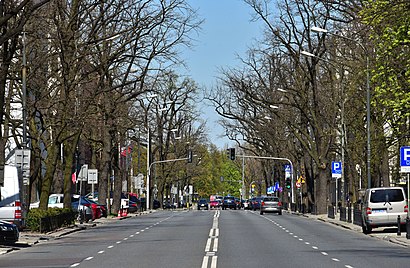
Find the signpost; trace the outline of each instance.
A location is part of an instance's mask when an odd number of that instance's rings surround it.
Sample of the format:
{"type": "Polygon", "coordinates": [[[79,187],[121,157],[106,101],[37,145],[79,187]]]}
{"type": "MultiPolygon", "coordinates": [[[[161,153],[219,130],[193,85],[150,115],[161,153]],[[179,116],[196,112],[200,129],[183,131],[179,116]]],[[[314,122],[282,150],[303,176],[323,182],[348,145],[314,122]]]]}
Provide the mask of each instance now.
{"type": "Polygon", "coordinates": [[[332,178],[335,178],[335,200],[336,210],[335,210],[337,213],[338,199],[338,179],[342,177],[342,162],[337,162],[333,161],[332,164],[332,178]]]}
{"type": "Polygon", "coordinates": [[[95,190],[94,189],[94,185],[98,183],[98,170],[96,169],[88,169],[88,173],[87,176],[88,180],[88,184],[92,184],[92,198],[94,198],[94,194],[95,190]]]}
{"type": "MultiPolygon", "coordinates": [[[[410,170],[410,146],[404,146],[400,148],[400,162],[401,170],[399,170],[403,173],[407,173],[407,204],[409,204],[410,200],[410,180],[409,176],[410,170]]],[[[410,225],[409,212],[407,212],[406,225],[406,238],[410,240],[410,225]]]]}
{"type": "Polygon", "coordinates": [[[22,173],[23,177],[23,185],[27,186],[28,184],[29,186],[30,172],[30,159],[31,151],[28,149],[17,149],[15,155],[15,162],[17,167],[21,168],[22,173]]]}

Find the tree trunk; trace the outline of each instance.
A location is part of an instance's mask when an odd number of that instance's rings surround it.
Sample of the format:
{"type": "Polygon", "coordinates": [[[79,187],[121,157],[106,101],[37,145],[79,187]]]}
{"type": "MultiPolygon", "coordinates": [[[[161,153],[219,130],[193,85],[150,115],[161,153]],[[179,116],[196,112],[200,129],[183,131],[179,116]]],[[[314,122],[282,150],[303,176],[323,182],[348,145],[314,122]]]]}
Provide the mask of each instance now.
{"type": "Polygon", "coordinates": [[[53,146],[49,146],[47,149],[47,154],[46,165],[47,167],[45,176],[43,180],[42,185],[40,197],[40,201],[39,208],[45,210],[47,209],[48,205],[48,200],[55,172],[59,154],[58,153],[59,147],[60,149],[60,144],[55,143],[53,146]]]}
{"type": "Polygon", "coordinates": [[[316,196],[315,194],[316,204],[317,214],[327,214],[328,198],[328,189],[327,185],[328,185],[329,172],[327,169],[323,168],[319,168],[318,171],[316,182],[316,196]]]}
{"type": "Polygon", "coordinates": [[[75,155],[81,133],[79,130],[78,132],[74,138],[70,140],[67,140],[64,147],[64,168],[63,172],[64,176],[64,208],[71,208],[71,197],[73,193],[73,189],[72,174],[73,172],[72,167],[76,165],[76,160],[74,156],[75,155]]]}

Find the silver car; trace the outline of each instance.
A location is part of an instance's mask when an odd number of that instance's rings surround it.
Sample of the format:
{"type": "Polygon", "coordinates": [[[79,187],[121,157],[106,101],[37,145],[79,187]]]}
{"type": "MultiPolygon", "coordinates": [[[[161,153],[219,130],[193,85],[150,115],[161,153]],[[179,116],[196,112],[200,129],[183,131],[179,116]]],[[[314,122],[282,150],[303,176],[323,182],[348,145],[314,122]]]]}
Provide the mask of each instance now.
{"type": "Polygon", "coordinates": [[[408,209],[405,192],[402,187],[384,187],[382,188],[371,188],[366,190],[364,198],[362,202],[362,227],[363,233],[368,234],[372,231],[373,228],[391,226],[397,226],[399,215],[401,227],[405,225],[408,209]]]}
{"type": "Polygon", "coordinates": [[[282,215],[282,204],[279,199],[278,197],[263,197],[262,201],[261,199],[260,213],[262,216],[264,212],[278,213],[278,215],[282,215]]]}

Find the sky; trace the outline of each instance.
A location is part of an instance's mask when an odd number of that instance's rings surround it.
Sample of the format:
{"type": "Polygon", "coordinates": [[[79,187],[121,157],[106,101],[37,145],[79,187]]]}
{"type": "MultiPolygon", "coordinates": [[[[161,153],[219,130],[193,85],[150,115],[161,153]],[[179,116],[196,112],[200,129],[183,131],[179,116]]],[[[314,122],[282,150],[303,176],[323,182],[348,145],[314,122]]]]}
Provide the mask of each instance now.
{"type": "MultiPolygon", "coordinates": [[[[243,57],[250,46],[262,35],[262,22],[252,22],[252,9],[241,0],[188,0],[188,2],[193,8],[197,10],[199,17],[205,20],[202,26],[198,36],[193,36],[196,40],[193,49],[184,51],[183,57],[186,61],[189,69],[188,72],[191,78],[197,82],[202,89],[204,87],[209,88],[216,85],[216,77],[219,76],[218,72],[218,68],[239,66],[238,55],[243,57]]],[[[226,137],[222,138],[225,132],[223,128],[216,122],[220,118],[210,105],[202,103],[201,112],[201,117],[207,121],[207,128],[209,132],[209,140],[219,148],[222,149],[236,145],[226,137]]]]}

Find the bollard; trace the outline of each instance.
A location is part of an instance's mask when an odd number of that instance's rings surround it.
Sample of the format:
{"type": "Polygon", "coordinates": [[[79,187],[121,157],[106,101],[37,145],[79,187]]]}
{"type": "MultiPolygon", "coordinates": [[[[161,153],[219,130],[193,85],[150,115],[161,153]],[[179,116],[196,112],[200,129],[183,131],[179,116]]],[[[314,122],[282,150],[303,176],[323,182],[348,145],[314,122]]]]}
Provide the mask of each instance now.
{"type": "Polygon", "coordinates": [[[408,216],[406,219],[406,238],[409,239],[410,239],[410,219],[408,216]]]}
{"type": "Polygon", "coordinates": [[[401,223],[400,216],[401,215],[398,215],[397,220],[398,231],[397,232],[397,236],[401,236],[401,226],[400,221],[401,223]]]}
{"type": "Polygon", "coordinates": [[[83,211],[84,210],[80,209],[80,214],[79,212],[80,218],[80,224],[83,224],[84,219],[83,215],[83,211]]]}

